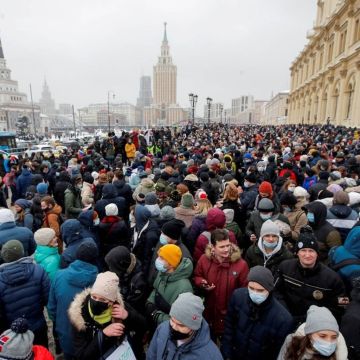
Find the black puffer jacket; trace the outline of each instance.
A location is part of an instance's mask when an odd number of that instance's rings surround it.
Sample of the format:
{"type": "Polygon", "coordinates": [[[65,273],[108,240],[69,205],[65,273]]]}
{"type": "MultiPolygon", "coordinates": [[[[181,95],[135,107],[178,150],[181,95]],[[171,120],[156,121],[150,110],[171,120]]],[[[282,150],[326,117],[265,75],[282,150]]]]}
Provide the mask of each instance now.
{"type": "Polygon", "coordinates": [[[103,186],[102,195],[102,199],[96,202],[95,209],[97,212],[100,219],[103,219],[106,215],[105,208],[108,204],[113,203],[117,205],[118,211],[118,216],[122,217],[122,218],[128,220],[129,210],[126,204],[125,198],[118,196],[118,192],[116,187],[112,184],[107,184],[103,186]]]}
{"type": "Polygon", "coordinates": [[[130,186],[123,180],[117,180],[113,182],[113,184],[117,190],[117,195],[124,198],[125,199],[127,208],[131,205],[134,204],[134,201],[132,197],[132,191],[130,186]]]}
{"type": "Polygon", "coordinates": [[[307,310],[311,305],[324,306],[330,309],[336,318],[340,318],[341,310],[338,305],[338,297],[344,296],[345,292],[345,287],[341,279],[338,274],[320,262],[316,263],[315,267],[311,269],[302,267],[298,259],[284,260],[280,265],[276,281],[275,295],[287,308],[294,317],[297,322],[305,322],[307,310]]]}
{"type": "Polygon", "coordinates": [[[53,193],[54,198],[57,204],[61,206],[63,214],[65,211],[65,201],[64,203],[65,195],[65,190],[71,185],[70,180],[70,175],[65,171],[64,171],[60,173],[58,180],[55,185],[53,193]]]}

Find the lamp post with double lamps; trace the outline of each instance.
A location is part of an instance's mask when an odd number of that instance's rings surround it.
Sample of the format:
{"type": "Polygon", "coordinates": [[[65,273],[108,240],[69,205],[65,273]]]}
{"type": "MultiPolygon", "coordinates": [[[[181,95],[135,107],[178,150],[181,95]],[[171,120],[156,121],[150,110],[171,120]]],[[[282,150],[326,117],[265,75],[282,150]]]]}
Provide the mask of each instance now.
{"type": "Polygon", "coordinates": [[[115,93],[113,91],[109,90],[107,93],[108,97],[107,98],[108,102],[107,103],[107,108],[108,124],[108,131],[110,134],[111,129],[110,122],[110,93],[113,97],[114,100],[115,96],[115,93]]]}
{"type": "Polygon", "coordinates": [[[211,104],[213,100],[213,99],[209,97],[205,100],[207,101],[208,111],[208,125],[210,125],[210,118],[211,104]]]}
{"type": "Polygon", "coordinates": [[[198,98],[198,95],[196,95],[192,93],[189,94],[189,99],[191,107],[191,120],[193,126],[195,122],[195,109],[198,98]]]}

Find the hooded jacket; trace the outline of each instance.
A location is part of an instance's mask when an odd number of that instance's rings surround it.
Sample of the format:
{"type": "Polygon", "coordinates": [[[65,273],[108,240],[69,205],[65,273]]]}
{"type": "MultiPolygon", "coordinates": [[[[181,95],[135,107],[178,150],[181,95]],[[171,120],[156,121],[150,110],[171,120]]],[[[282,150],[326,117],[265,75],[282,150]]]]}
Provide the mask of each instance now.
{"type": "Polygon", "coordinates": [[[15,239],[20,241],[24,248],[24,256],[29,256],[33,254],[36,248],[36,242],[35,244],[33,233],[28,228],[16,226],[15,222],[8,222],[0,224],[0,249],[7,241],[15,239]]]}
{"type": "Polygon", "coordinates": [[[65,210],[65,200],[64,202],[65,196],[65,191],[68,187],[70,184],[70,175],[66,172],[65,171],[60,173],[58,180],[55,185],[54,192],[54,198],[56,202],[59,206],[61,206],[63,213],[65,210]]]}
{"type": "Polygon", "coordinates": [[[74,350],[72,342],[72,335],[70,330],[71,326],[68,316],[64,316],[75,296],[77,294],[86,288],[92,286],[96,278],[98,272],[96,266],[80,260],[76,260],[66,268],[57,272],[51,286],[48,305],[47,307],[50,317],[56,325],[55,329],[57,334],[58,334],[61,347],[65,354],[69,356],[74,356],[74,350]]]}
{"type": "Polygon", "coordinates": [[[23,316],[28,320],[30,330],[35,331],[45,326],[46,322],[43,313],[44,307],[47,305],[50,286],[49,279],[42,267],[33,263],[33,258],[25,257],[13,262],[0,265],[0,297],[1,301],[0,320],[0,330],[3,331],[9,328],[12,322],[16,319],[23,316]]]}
{"type": "Polygon", "coordinates": [[[159,325],[152,339],[148,349],[146,359],[149,360],[186,360],[199,359],[218,360],[222,360],[223,358],[219,350],[211,339],[210,335],[209,326],[203,318],[200,329],[196,331],[196,335],[188,342],[179,346],[174,341],[170,339],[170,325],[168,320],[159,325]]]}
{"type": "Polygon", "coordinates": [[[340,234],[326,219],[327,214],[327,210],[325,205],[318,201],[315,201],[304,206],[310,212],[314,213],[315,223],[309,223],[313,230],[317,240],[319,247],[319,257],[321,261],[326,262],[328,258],[328,252],[332,247],[341,245],[341,238],[340,234]]]}
{"type": "Polygon", "coordinates": [[[230,255],[228,259],[220,263],[211,252],[212,248],[209,244],[206,248],[205,253],[200,258],[196,266],[194,273],[194,283],[200,290],[202,282],[205,278],[208,284],[213,284],[216,286],[213,290],[205,292],[205,306],[204,317],[208,322],[210,327],[215,334],[222,334],[224,330],[224,322],[229,300],[233,291],[237,288],[246,286],[249,269],[246,263],[241,257],[241,251],[237,246],[232,244],[230,255]]]}
{"type": "Polygon", "coordinates": [[[337,230],[338,230],[341,236],[342,243],[345,241],[347,236],[352,228],[354,227],[357,222],[359,217],[358,213],[349,206],[345,205],[337,204],[331,207],[331,208],[327,210],[327,221],[337,230]]]}
{"type": "Polygon", "coordinates": [[[126,206],[126,202],[124,198],[119,196],[116,187],[112,184],[107,184],[103,186],[102,195],[102,199],[96,202],[95,211],[97,211],[98,215],[101,220],[106,216],[105,208],[108,204],[113,203],[117,206],[118,210],[118,216],[119,216],[127,220],[129,212],[126,206]]]}
{"type": "Polygon", "coordinates": [[[66,244],[66,248],[61,256],[61,260],[60,267],[65,268],[69,266],[72,262],[76,260],[76,254],[77,250],[82,243],[86,241],[90,241],[96,244],[92,238],[84,238],[81,232],[81,226],[79,221],[75,219],[69,219],[64,222],[61,226],[62,241],[66,244]]]}
{"type": "Polygon", "coordinates": [[[59,268],[60,264],[60,256],[58,252],[58,247],[51,247],[47,246],[37,245],[37,247],[34,256],[34,261],[38,264],[44,269],[48,276],[51,282],[52,282],[56,273],[59,268]]]}
{"type": "Polygon", "coordinates": [[[132,197],[132,190],[130,186],[125,182],[126,181],[122,179],[120,180],[115,180],[112,184],[116,187],[118,196],[122,197],[124,198],[126,202],[126,206],[128,207],[134,203],[134,201],[132,197]]]}
{"type": "Polygon", "coordinates": [[[241,354],[241,359],[248,360],[261,360],[266,359],[271,360],[275,360],[278,353],[286,337],[293,329],[293,320],[291,314],[274,297],[271,293],[265,301],[261,304],[257,305],[250,299],[248,289],[244,288],[235,290],[231,297],[227,314],[225,321],[225,329],[222,344],[222,352],[225,359],[236,360],[241,354]]]}
{"type": "Polygon", "coordinates": [[[26,193],[27,189],[32,183],[33,174],[27,168],[23,168],[21,173],[19,177],[17,178],[16,183],[16,189],[18,198],[26,198],[26,193]]]}
{"type": "MultiPolygon", "coordinates": [[[[199,260],[199,259],[204,253],[207,246],[210,242],[211,232],[216,229],[222,229],[225,227],[226,221],[225,213],[221,210],[217,208],[209,209],[206,219],[206,227],[207,231],[200,234],[196,241],[193,257],[195,261],[199,260]]],[[[235,236],[232,231],[228,231],[229,239],[233,244],[237,244],[235,236]]]]}
{"type": "Polygon", "coordinates": [[[94,226],[94,220],[93,218],[94,210],[90,208],[90,209],[81,212],[77,219],[80,222],[81,226],[81,232],[84,238],[89,238],[87,237],[93,238],[93,239],[97,244],[99,240],[98,231],[98,226],[94,226]]]}
{"type": "Polygon", "coordinates": [[[193,266],[191,260],[187,258],[183,258],[177,268],[171,273],[166,273],[158,272],[157,276],[154,282],[153,289],[147,301],[156,305],[158,313],[157,314],[157,324],[169,319],[168,311],[173,303],[181,293],[189,292],[193,293],[193,289],[190,280],[191,274],[192,276],[193,266]],[[163,308],[157,300],[157,292],[168,303],[169,309],[163,308]]]}
{"type": "Polygon", "coordinates": [[[73,185],[69,185],[67,189],[66,188],[64,198],[65,214],[67,219],[76,219],[81,212],[82,211],[82,207],[80,190],[78,189],[73,185]]]}
{"type": "Polygon", "coordinates": [[[196,214],[196,210],[189,208],[185,208],[181,206],[179,206],[174,209],[175,213],[175,217],[176,219],[184,221],[186,229],[187,227],[188,229],[191,225],[194,218],[196,214]]]}

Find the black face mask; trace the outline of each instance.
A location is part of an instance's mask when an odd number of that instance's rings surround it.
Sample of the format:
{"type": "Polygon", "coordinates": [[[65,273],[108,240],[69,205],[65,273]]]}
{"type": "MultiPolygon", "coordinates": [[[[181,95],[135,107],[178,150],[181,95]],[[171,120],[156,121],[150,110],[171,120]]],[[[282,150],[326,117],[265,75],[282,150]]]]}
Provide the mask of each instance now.
{"type": "Polygon", "coordinates": [[[94,315],[99,315],[104,312],[104,311],[108,309],[109,305],[108,304],[101,301],[97,301],[93,299],[90,297],[89,301],[90,303],[91,310],[94,315]]]}
{"type": "Polygon", "coordinates": [[[182,333],[178,331],[174,330],[170,325],[170,339],[175,341],[179,340],[183,340],[189,338],[192,334],[192,332],[188,333],[189,334],[182,333]]]}

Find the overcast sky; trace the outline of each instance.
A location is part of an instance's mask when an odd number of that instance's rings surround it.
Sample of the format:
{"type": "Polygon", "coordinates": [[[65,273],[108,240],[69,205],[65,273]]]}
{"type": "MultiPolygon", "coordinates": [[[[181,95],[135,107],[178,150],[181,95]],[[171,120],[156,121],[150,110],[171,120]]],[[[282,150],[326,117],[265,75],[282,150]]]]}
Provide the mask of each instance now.
{"type": "MultiPolygon", "coordinates": [[[[0,34],[8,67],[12,70],[12,77],[19,82],[19,89],[28,93],[29,83],[33,86],[34,102],[39,99],[45,76],[56,103],[73,103],[77,107],[91,103],[107,101],[107,90],[115,91],[117,101],[127,101],[135,105],[139,90],[139,79],[141,75],[151,75],[160,53],[164,20],[168,23],[168,37],[171,54],[178,70],[177,102],[184,107],[189,107],[188,94],[192,92],[199,95],[200,104],[208,96],[229,106],[232,98],[251,93],[257,99],[269,100],[271,93],[288,89],[290,80],[289,66],[306,44],[306,31],[311,28],[316,14],[316,0],[65,0],[1,0],[0,15],[0,34]]],[[[197,111],[202,115],[202,108],[197,111]]]]}

